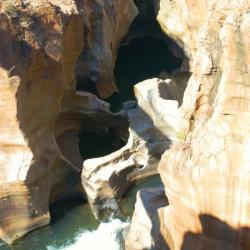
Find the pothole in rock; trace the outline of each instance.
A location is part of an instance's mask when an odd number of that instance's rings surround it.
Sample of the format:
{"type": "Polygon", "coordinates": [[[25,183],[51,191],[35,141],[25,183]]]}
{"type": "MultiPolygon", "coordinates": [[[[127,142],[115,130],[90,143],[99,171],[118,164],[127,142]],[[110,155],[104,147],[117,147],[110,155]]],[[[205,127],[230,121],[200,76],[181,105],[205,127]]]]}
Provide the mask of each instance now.
{"type": "MultiPolygon", "coordinates": [[[[137,0],[136,3],[140,12],[132,24],[127,34],[124,38],[120,45],[114,70],[116,82],[119,92],[114,94],[107,100],[111,105],[111,111],[116,112],[122,109],[124,102],[131,100],[135,100],[134,85],[151,78],[158,78],[157,82],[158,86],[159,98],[163,100],[159,104],[165,101],[177,101],[177,105],[176,110],[182,104],[183,96],[190,74],[188,66],[188,60],[183,51],[173,40],[163,33],[156,19],[156,7],[151,0],[141,1],[137,0]]],[[[120,210],[127,216],[131,216],[133,212],[134,208],[136,192],[143,187],[153,187],[161,185],[161,181],[159,175],[150,176],[146,174],[144,179],[139,178],[139,181],[135,181],[135,185],[129,187],[122,196],[122,198],[119,203],[120,210]]],[[[143,134],[143,140],[146,141],[146,153],[145,157],[152,157],[153,151],[151,147],[150,136],[143,134]]],[[[135,166],[136,172],[147,173],[150,164],[140,164],[135,166]]],[[[162,140],[171,140],[163,135],[158,137],[154,135],[152,141],[162,140]]],[[[162,147],[159,143],[160,150],[155,149],[159,156],[161,150],[165,151],[168,147],[163,142],[162,147]]],[[[152,127],[147,131],[151,130],[153,134],[160,134],[162,133],[152,127]]],[[[157,110],[157,107],[153,107],[152,110],[160,111],[154,116],[162,115],[161,110],[157,110]]],[[[154,84],[155,81],[149,81],[145,84],[154,84]]],[[[141,120],[142,128],[144,125],[145,120],[141,120]]],[[[159,161],[161,157],[157,157],[153,160],[159,161]]],[[[144,113],[144,111],[139,107],[140,112],[144,113]]],[[[135,130],[135,133],[140,136],[139,132],[135,130]]],[[[155,105],[149,102],[148,105],[155,105]]],[[[153,123],[156,121],[148,121],[153,123]]]]}
{"type": "Polygon", "coordinates": [[[99,135],[92,132],[93,133],[90,132],[82,131],[79,136],[79,143],[80,153],[82,157],[83,161],[84,160],[92,158],[101,157],[109,154],[119,149],[126,144],[126,141],[124,141],[117,136],[114,131],[110,130],[109,130],[106,135],[99,135]]]}
{"type": "MultiPolygon", "coordinates": [[[[154,14],[152,1],[143,1],[147,4],[140,6],[137,0],[140,13],[131,26],[128,33],[121,42],[114,70],[115,79],[119,91],[106,100],[111,104],[111,112],[126,113],[130,122],[130,134],[128,142],[124,148],[118,150],[122,145],[117,146],[115,138],[112,134],[105,138],[99,139],[91,144],[86,133],[82,133],[82,145],[86,144],[82,153],[83,158],[90,155],[87,150],[94,150],[92,157],[84,162],[82,177],[82,182],[93,211],[97,218],[103,218],[103,214],[110,214],[114,211],[119,211],[117,201],[120,201],[121,209],[125,215],[130,215],[134,205],[134,195],[133,191],[144,186],[156,186],[161,184],[157,169],[158,163],[163,152],[168,149],[172,139],[176,139],[175,125],[179,118],[178,108],[181,104],[189,75],[188,69],[184,70],[183,64],[186,60],[184,53],[179,46],[162,32],[154,14]],[[136,96],[140,105],[125,101],[135,101],[134,85],[143,82],[136,87],[140,97],[136,96]],[[172,119],[164,118],[165,114],[164,105],[168,105],[166,115],[172,119]],[[137,163],[136,156],[143,155],[142,160],[137,163]],[[143,81],[152,78],[157,78],[152,81],[143,81]],[[135,182],[137,187],[131,187],[135,182]],[[164,127],[168,131],[161,131],[164,127]],[[144,108],[148,109],[148,114],[144,108]],[[167,124],[170,119],[171,124],[167,124]]],[[[85,91],[93,92],[94,88],[88,90],[86,84],[85,91]]],[[[93,76],[88,76],[93,79],[93,76]]]]}
{"type": "Polygon", "coordinates": [[[134,93],[133,89],[134,85],[144,80],[156,77],[160,77],[161,73],[164,72],[170,75],[178,73],[184,60],[186,60],[185,55],[181,48],[171,39],[163,33],[155,15],[156,11],[153,1],[135,1],[140,12],[131,25],[127,35],[126,35],[121,43],[118,51],[116,64],[114,70],[116,82],[119,92],[112,95],[108,100],[110,102],[112,111],[117,111],[121,109],[122,103],[128,100],[134,100],[134,93]]]}
{"type": "Polygon", "coordinates": [[[120,47],[114,72],[115,72],[116,82],[120,93],[115,93],[109,100],[111,107],[113,111],[117,111],[121,109],[122,103],[128,100],[135,100],[133,89],[134,85],[144,80],[152,78],[157,77],[164,71],[168,73],[171,73],[178,68],[181,64],[182,60],[173,56],[165,42],[157,38],[148,36],[146,37],[137,38],[131,41],[127,44],[120,47]]]}
{"type": "MultiPolygon", "coordinates": [[[[98,127],[99,134],[83,129],[78,132],[67,132],[63,134],[62,138],[57,140],[59,146],[64,156],[72,162],[77,161],[79,168],[82,166],[82,162],[88,159],[102,157],[118,150],[127,143],[128,135],[128,124],[125,118],[117,116],[116,121],[121,118],[122,126],[120,126],[119,131],[105,126],[101,127],[98,127]],[[74,139],[71,144],[71,139],[73,134],[74,135],[74,139]],[[78,146],[75,144],[78,140],[78,146]],[[78,136],[78,139],[75,137],[78,136]]],[[[59,221],[69,212],[79,206],[82,206],[87,203],[86,196],[81,183],[81,172],[73,171],[71,174],[64,176],[65,183],[59,183],[51,188],[53,191],[51,196],[50,207],[51,220],[52,224],[59,221]],[[54,192],[57,195],[53,195],[54,192]]],[[[115,122],[111,126],[115,124],[115,122]]]]}
{"type": "MultiPolygon", "coordinates": [[[[138,119],[132,114],[134,120],[133,135],[136,142],[131,143],[124,151],[120,150],[127,142],[128,135],[122,138],[110,126],[113,122],[109,120],[109,126],[104,125],[104,135],[95,134],[95,126],[99,127],[103,125],[102,117],[90,119],[88,126],[90,127],[92,132],[85,130],[81,131],[79,135],[79,149],[81,157],[84,162],[82,177],[82,181],[84,188],[89,195],[88,199],[94,211],[106,206],[105,197],[124,197],[123,193],[134,183],[137,176],[143,178],[157,173],[157,165],[161,155],[169,146],[170,139],[162,131],[158,131],[154,126],[154,121],[140,110],[140,108],[136,107],[141,112],[142,120],[138,119]],[[145,159],[145,163],[136,165],[133,158],[137,150],[146,155],[145,159]],[[138,141],[144,145],[135,146],[138,141]],[[95,192],[95,197],[89,197],[95,192]],[[140,121],[143,126],[139,127],[140,121]],[[142,127],[146,125],[144,131],[142,127]],[[132,165],[125,166],[127,163],[132,165]],[[110,153],[114,153],[111,157],[110,153]]],[[[155,94],[158,90],[161,101],[158,106],[166,100],[176,101],[181,105],[183,95],[189,76],[188,67],[183,73],[183,64],[186,60],[184,53],[180,47],[172,40],[163,33],[156,19],[153,1],[135,1],[138,5],[140,13],[131,26],[127,34],[121,42],[117,55],[117,59],[114,70],[115,79],[119,92],[114,94],[107,100],[111,105],[111,111],[116,112],[120,111],[124,103],[129,100],[135,100],[134,91],[134,85],[144,80],[152,78],[159,78],[163,80],[156,83],[157,90],[152,94],[155,94]],[[173,82],[164,80],[169,78],[174,79],[173,82]],[[181,79],[180,87],[178,84],[179,79],[181,79]]],[[[76,78],[77,82],[76,90],[83,91],[97,95],[96,86],[98,71],[96,67],[96,58],[86,53],[83,59],[89,62],[86,70],[76,78]]],[[[170,134],[174,136],[175,132],[171,123],[170,134]]],[[[152,112],[158,112],[157,107],[150,107],[152,112]]],[[[161,110],[154,116],[161,116],[163,111],[161,110]]],[[[178,105],[174,104],[174,112],[178,110],[178,105]]],[[[159,178],[155,178],[155,183],[160,184],[159,178]]],[[[151,106],[155,106],[153,100],[149,100],[151,106]]],[[[164,120],[160,121],[164,128],[164,120]]],[[[116,114],[111,114],[115,120],[116,114]]],[[[145,84],[151,84],[150,80],[145,84]]],[[[125,196],[130,195],[128,191],[125,196]]],[[[143,185],[148,186],[144,182],[143,185]]]]}

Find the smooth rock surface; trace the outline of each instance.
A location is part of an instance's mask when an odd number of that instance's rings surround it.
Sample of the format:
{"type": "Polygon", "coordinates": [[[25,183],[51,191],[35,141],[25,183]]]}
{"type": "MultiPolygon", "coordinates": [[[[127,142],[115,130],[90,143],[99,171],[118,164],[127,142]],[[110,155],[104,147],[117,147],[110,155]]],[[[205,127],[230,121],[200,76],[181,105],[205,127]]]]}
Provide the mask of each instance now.
{"type": "Polygon", "coordinates": [[[107,97],[117,90],[113,81],[113,70],[117,48],[122,38],[126,33],[137,12],[133,1],[111,1],[89,0],[79,1],[67,0],[59,1],[55,0],[27,1],[16,0],[10,1],[1,1],[0,8],[0,158],[0,237],[9,244],[30,231],[49,223],[50,219],[49,210],[49,204],[55,201],[72,195],[79,194],[83,195],[83,191],[80,181],[80,174],[82,167],[82,160],[79,153],[78,144],[78,132],[82,125],[86,130],[105,131],[109,125],[115,130],[122,124],[126,125],[124,118],[118,118],[109,112],[108,105],[93,95],[75,91],[79,70],[84,77],[96,79],[95,85],[100,96],[107,97]],[[98,70],[98,75],[93,74],[94,70],[98,70]],[[90,58],[94,60],[86,60],[86,54],[90,58]]]}

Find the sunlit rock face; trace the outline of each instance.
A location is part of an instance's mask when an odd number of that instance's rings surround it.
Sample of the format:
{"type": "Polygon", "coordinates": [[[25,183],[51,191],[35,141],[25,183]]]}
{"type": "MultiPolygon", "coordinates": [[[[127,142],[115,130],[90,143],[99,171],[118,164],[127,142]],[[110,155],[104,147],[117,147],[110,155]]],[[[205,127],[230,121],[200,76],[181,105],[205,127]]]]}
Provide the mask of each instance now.
{"type": "MultiPolygon", "coordinates": [[[[48,211],[49,203],[76,193],[83,193],[80,181],[80,173],[82,165],[78,147],[78,131],[82,124],[90,130],[95,121],[105,121],[102,125],[96,126],[95,130],[102,129],[109,125],[112,115],[109,111],[107,104],[90,94],[76,91],[75,75],[85,82],[85,78],[92,79],[100,96],[107,97],[116,90],[113,80],[112,71],[117,49],[121,39],[126,33],[130,24],[137,13],[133,1],[101,1],[96,0],[72,1],[44,1],[24,1],[14,0],[0,2],[0,143],[0,166],[1,170],[0,179],[0,235],[8,244],[12,242],[33,229],[49,223],[50,217],[48,211]],[[86,61],[86,57],[94,59],[86,61]]],[[[124,118],[116,118],[109,127],[116,129],[119,123],[124,123],[124,118]]]]}
{"type": "Polygon", "coordinates": [[[250,28],[249,1],[169,1],[161,0],[158,19],[165,32],[181,44],[192,59],[191,67],[193,72],[184,95],[183,103],[180,109],[184,117],[189,123],[189,131],[184,133],[182,142],[175,143],[170,150],[166,151],[160,163],[159,169],[165,188],[166,195],[169,201],[169,206],[160,210],[161,229],[166,241],[171,249],[179,250],[200,249],[250,249],[250,214],[249,206],[250,202],[249,183],[249,133],[250,127],[249,110],[249,85],[250,75],[249,71],[250,59],[250,28]]]}
{"type": "Polygon", "coordinates": [[[121,198],[123,194],[133,183],[146,177],[158,174],[157,168],[160,159],[165,150],[169,148],[172,142],[180,140],[180,131],[186,131],[187,125],[184,121],[178,108],[180,99],[182,100],[184,90],[189,74],[181,79],[172,75],[173,79],[149,79],[135,85],[134,90],[137,103],[131,101],[125,102],[123,110],[116,114],[126,117],[129,122],[129,136],[127,144],[119,150],[103,157],[85,160],[83,164],[82,179],[82,183],[95,216],[102,219],[108,216],[112,213],[119,213],[117,199],[121,198]],[[179,80],[178,84],[175,79],[179,80]]]}
{"type": "Polygon", "coordinates": [[[148,250],[152,249],[157,250],[167,250],[168,248],[162,237],[160,230],[160,224],[158,212],[157,210],[164,207],[168,204],[165,194],[163,184],[158,187],[154,188],[144,188],[138,191],[136,200],[135,209],[130,226],[128,230],[127,234],[125,234],[125,249],[128,250],[142,250],[140,249],[148,250]]]}
{"type": "MultiPolygon", "coordinates": [[[[0,235],[6,242],[11,243],[28,232],[49,222],[50,216],[48,211],[49,203],[76,193],[83,194],[80,178],[82,163],[78,146],[78,131],[83,128],[87,131],[101,133],[110,128],[121,138],[126,138],[126,129],[129,125],[129,142],[121,149],[108,156],[85,161],[82,182],[96,217],[114,207],[126,188],[136,180],[155,173],[162,153],[166,150],[161,160],[159,169],[170,205],[159,210],[155,218],[159,219],[160,232],[170,250],[187,249],[250,249],[249,232],[250,225],[249,202],[249,101],[250,29],[249,0],[153,1],[153,7],[163,31],[184,50],[189,59],[189,65],[183,63],[178,75],[165,76],[165,80],[153,79],[141,83],[134,87],[138,105],[126,104],[121,112],[114,114],[109,111],[109,106],[85,89],[105,99],[117,90],[113,77],[113,69],[119,44],[137,13],[133,0],[104,1],[100,0],[48,0],[34,1],[8,0],[0,2],[0,157],[1,161],[0,188],[0,235]],[[193,72],[191,77],[183,75],[188,69],[193,72]]],[[[147,1],[136,1],[139,7],[147,13],[147,1]]],[[[149,250],[153,242],[147,243],[149,250]]],[[[144,206],[145,211],[151,208],[144,206]]]]}

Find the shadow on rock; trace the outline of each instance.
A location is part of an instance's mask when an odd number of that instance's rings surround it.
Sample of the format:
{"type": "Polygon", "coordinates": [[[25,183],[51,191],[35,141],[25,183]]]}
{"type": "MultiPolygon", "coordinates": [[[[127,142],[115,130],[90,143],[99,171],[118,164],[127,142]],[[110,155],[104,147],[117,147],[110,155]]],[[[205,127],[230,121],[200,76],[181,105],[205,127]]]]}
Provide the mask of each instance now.
{"type": "Polygon", "coordinates": [[[205,250],[226,250],[224,249],[231,250],[245,250],[250,249],[250,227],[244,227],[234,228],[217,218],[210,215],[204,214],[200,215],[201,233],[187,232],[184,237],[183,243],[180,250],[196,250],[200,249],[205,250]]]}

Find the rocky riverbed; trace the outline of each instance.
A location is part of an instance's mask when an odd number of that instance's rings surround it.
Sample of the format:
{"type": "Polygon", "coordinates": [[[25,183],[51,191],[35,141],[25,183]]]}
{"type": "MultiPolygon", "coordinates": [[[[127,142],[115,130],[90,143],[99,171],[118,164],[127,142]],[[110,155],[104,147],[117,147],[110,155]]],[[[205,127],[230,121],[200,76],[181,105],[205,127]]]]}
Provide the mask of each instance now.
{"type": "MultiPolygon", "coordinates": [[[[0,238],[9,245],[17,244],[18,240],[35,230],[53,223],[53,215],[50,209],[54,204],[76,197],[88,202],[95,219],[103,222],[93,235],[78,233],[75,239],[84,249],[84,243],[109,230],[109,224],[104,223],[113,215],[122,219],[123,212],[120,206],[127,192],[135,183],[159,174],[164,186],[154,189],[143,189],[138,192],[135,209],[130,227],[124,222],[113,220],[115,233],[125,228],[122,238],[113,238],[112,242],[117,245],[118,241],[128,250],[145,249],[159,250],[228,249],[250,249],[249,232],[250,224],[249,203],[249,123],[250,41],[250,0],[201,0],[197,1],[187,0],[104,0],[1,0],[0,5],[0,238]],[[96,143],[94,138],[108,142],[108,144],[96,143]]],[[[48,243],[48,247],[56,247],[48,243]]]]}

